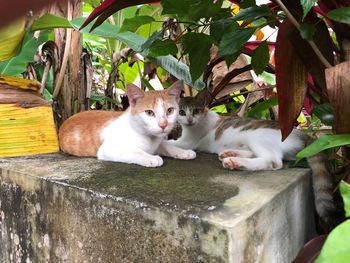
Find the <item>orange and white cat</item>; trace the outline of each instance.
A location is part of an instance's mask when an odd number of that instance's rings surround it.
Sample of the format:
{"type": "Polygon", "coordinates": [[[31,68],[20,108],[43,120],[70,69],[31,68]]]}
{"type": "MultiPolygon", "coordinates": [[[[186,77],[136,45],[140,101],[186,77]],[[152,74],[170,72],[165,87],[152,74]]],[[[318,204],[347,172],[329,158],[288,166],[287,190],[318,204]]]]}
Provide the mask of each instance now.
{"type": "Polygon", "coordinates": [[[180,159],[194,159],[196,155],[195,151],[181,149],[171,144],[165,140],[166,136],[172,129],[176,121],[178,113],[178,105],[180,93],[183,85],[182,81],[177,81],[170,88],[160,91],[143,91],[133,84],[129,84],[126,92],[130,106],[125,112],[95,111],[88,111],[76,114],[64,122],[59,131],[59,138],[61,150],[66,153],[77,156],[92,157],[96,157],[100,160],[137,164],[142,166],[151,167],[157,167],[163,165],[163,160],[159,155],[172,157],[180,159]]]}

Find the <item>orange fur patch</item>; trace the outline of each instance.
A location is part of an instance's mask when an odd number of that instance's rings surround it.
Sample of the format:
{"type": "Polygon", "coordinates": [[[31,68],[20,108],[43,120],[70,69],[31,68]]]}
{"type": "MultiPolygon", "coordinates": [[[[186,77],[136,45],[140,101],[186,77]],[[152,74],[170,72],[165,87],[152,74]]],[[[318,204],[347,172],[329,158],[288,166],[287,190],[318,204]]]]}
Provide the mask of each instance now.
{"type": "Polygon", "coordinates": [[[102,130],[112,121],[118,118],[123,112],[101,111],[85,111],[77,114],[71,117],[63,123],[59,131],[59,136],[60,146],[61,150],[69,154],[79,156],[92,157],[96,157],[98,149],[102,143],[100,136],[102,130]]]}

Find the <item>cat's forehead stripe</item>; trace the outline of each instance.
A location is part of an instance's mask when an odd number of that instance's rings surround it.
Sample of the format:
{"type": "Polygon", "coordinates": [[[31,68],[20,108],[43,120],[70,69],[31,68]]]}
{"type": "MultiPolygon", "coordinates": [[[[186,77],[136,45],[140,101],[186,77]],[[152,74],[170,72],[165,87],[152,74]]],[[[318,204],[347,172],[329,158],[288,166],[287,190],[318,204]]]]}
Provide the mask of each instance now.
{"type": "Polygon", "coordinates": [[[153,109],[157,106],[157,101],[162,101],[165,108],[166,106],[164,102],[169,102],[173,100],[166,90],[161,90],[163,91],[151,91],[146,93],[144,97],[139,100],[133,108],[131,112],[136,113],[141,112],[147,109],[153,109]]]}
{"type": "Polygon", "coordinates": [[[193,97],[185,97],[181,99],[179,104],[180,108],[204,108],[204,107],[198,100],[193,97]]]}

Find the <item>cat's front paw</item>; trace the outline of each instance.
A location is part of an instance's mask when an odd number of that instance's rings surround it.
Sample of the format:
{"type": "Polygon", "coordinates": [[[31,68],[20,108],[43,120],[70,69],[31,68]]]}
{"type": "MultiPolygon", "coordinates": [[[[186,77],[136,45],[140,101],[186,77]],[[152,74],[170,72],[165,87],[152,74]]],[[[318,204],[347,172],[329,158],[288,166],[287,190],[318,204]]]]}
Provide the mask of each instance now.
{"type": "Polygon", "coordinates": [[[222,160],[223,167],[227,169],[233,170],[238,169],[242,166],[241,165],[238,161],[231,157],[227,157],[222,160]]]}
{"type": "Polygon", "coordinates": [[[146,158],[142,164],[143,166],[148,167],[159,167],[163,165],[163,160],[160,156],[156,155],[154,156],[153,156],[146,158]]]}
{"type": "Polygon", "coordinates": [[[180,159],[186,160],[195,159],[196,157],[196,152],[192,150],[185,150],[183,151],[179,154],[178,154],[177,158],[180,159]]]}

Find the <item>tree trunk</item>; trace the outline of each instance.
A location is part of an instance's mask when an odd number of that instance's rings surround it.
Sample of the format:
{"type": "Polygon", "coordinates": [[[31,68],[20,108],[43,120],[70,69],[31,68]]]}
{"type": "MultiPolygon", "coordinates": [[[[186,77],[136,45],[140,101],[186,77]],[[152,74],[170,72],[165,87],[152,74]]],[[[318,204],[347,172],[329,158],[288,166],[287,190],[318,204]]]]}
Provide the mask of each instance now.
{"type": "MultiPolygon", "coordinates": [[[[62,61],[60,72],[55,78],[54,84],[55,88],[53,96],[53,105],[56,125],[60,126],[62,122],[72,115],[84,109],[85,98],[86,92],[81,92],[85,87],[83,64],[81,61],[81,57],[82,49],[80,32],[70,29],[54,29],[55,41],[59,49],[61,63],[62,61]]],[[[69,20],[82,16],[82,4],[81,0],[71,0],[69,1],[61,1],[53,5],[49,9],[49,13],[60,16],[67,17],[69,20]]]]}

